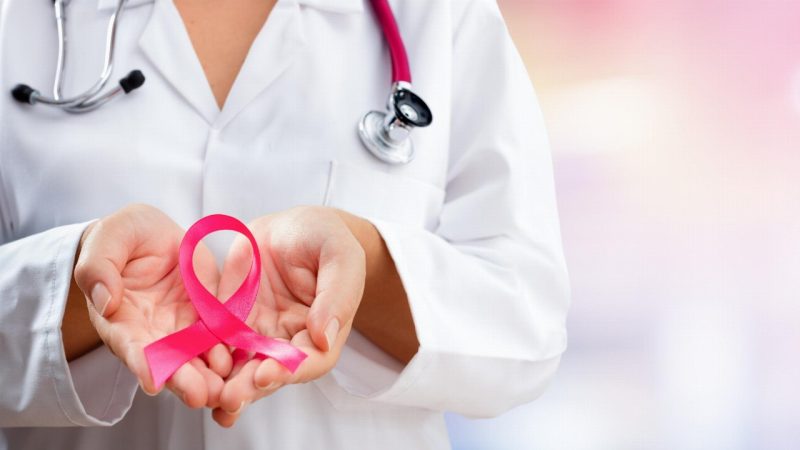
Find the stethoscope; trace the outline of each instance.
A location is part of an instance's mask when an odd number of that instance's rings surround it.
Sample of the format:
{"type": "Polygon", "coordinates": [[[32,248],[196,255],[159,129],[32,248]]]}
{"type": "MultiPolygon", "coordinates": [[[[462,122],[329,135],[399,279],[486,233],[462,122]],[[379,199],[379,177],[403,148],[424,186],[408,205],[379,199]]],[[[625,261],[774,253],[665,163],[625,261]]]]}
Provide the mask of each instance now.
{"type": "MultiPolygon", "coordinates": [[[[392,68],[392,84],[386,111],[371,111],[365,114],[358,123],[358,133],[363,144],[374,156],[389,164],[407,164],[414,158],[414,148],[410,136],[413,128],[429,126],[432,121],[432,112],[426,104],[411,88],[411,76],[407,54],[395,19],[387,0],[370,0],[374,9],[390,52],[392,68]]],[[[19,84],[11,90],[13,98],[19,102],[33,105],[38,103],[58,108],[70,113],[84,113],[96,109],[121,94],[128,94],[144,84],[145,78],[141,70],[133,70],[119,80],[118,85],[102,93],[111,78],[114,61],[114,50],[119,19],[127,0],[118,0],[117,5],[109,20],[107,29],[104,64],[98,80],[86,92],[67,98],[62,97],[63,74],[67,55],[67,40],[65,34],[65,11],[68,0],[54,0],[54,12],[58,35],[58,55],[53,86],[53,97],[47,97],[37,90],[25,84],[19,84]]]]}

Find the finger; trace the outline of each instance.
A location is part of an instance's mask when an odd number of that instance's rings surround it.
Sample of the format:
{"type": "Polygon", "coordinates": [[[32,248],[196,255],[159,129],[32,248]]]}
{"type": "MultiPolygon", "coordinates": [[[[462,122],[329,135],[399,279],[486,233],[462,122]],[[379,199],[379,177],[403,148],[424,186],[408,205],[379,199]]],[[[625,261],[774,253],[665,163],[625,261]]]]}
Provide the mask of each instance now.
{"type": "MultiPolygon", "coordinates": [[[[144,352],[144,342],[150,342],[154,339],[146,331],[138,330],[138,335],[134,337],[127,333],[119,332],[119,325],[111,322],[100,316],[99,312],[94,307],[88,307],[89,320],[106,346],[116,357],[120,359],[137,379],[142,391],[148,395],[153,396],[160,392],[161,388],[155,386],[144,352]]],[[[91,300],[87,299],[87,303],[91,305],[91,300]]]]}
{"type": "MultiPolygon", "coordinates": [[[[285,281],[286,285],[290,292],[302,302],[306,306],[310,306],[315,298],[317,278],[317,268],[315,263],[313,267],[308,267],[300,265],[292,265],[285,260],[278,257],[272,257],[281,262],[275,266],[285,281]]],[[[304,261],[297,261],[301,265],[304,261]]]]}
{"type": "MultiPolygon", "coordinates": [[[[334,344],[331,351],[321,351],[312,340],[308,330],[303,330],[295,335],[291,340],[291,344],[306,353],[307,357],[300,365],[293,374],[283,378],[284,383],[289,384],[306,383],[317,379],[323,376],[333,369],[338,358],[341,348],[346,340],[347,332],[340,333],[339,341],[334,344]]],[[[270,376],[268,374],[259,376],[270,376]]],[[[265,371],[270,370],[265,368],[265,371]]]]}
{"type": "Polygon", "coordinates": [[[101,316],[107,317],[113,314],[118,308],[122,295],[123,287],[121,273],[127,261],[134,246],[130,223],[115,216],[111,216],[94,224],[86,233],[74,271],[74,276],[76,283],[91,302],[90,303],[101,316]]]}
{"type": "Polygon", "coordinates": [[[212,412],[212,417],[221,427],[229,428],[233,426],[240,416],[240,413],[231,414],[227,412],[220,408],[215,408],[212,412]]]}
{"type": "Polygon", "coordinates": [[[253,381],[255,387],[267,395],[275,391],[288,381],[291,380],[291,372],[282,365],[272,358],[268,358],[260,363],[256,369],[253,381]]]}
{"type": "Polygon", "coordinates": [[[204,378],[207,389],[207,400],[205,406],[211,408],[219,407],[219,400],[222,390],[224,387],[224,379],[212,370],[201,361],[196,358],[189,362],[191,363],[204,378]]]}
{"type": "Polygon", "coordinates": [[[328,352],[337,340],[343,328],[351,323],[362,297],[366,275],[364,251],[354,238],[351,240],[329,240],[320,250],[320,266],[318,271],[317,294],[311,306],[306,324],[311,338],[318,348],[328,352]]]}
{"type": "MultiPolygon", "coordinates": [[[[162,212],[153,207],[145,205],[131,205],[91,225],[83,236],[74,273],[76,282],[86,296],[92,300],[92,304],[102,317],[112,316],[119,306],[123,289],[121,274],[129,262],[141,253],[171,255],[177,262],[177,250],[181,235],[180,228],[162,212]]],[[[164,270],[170,269],[173,265],[173,260],[165,259],[164,270]]]]}
{"type": "MultiPolygon", "coordinates": [[[[218,408],[222,407],[222,401],[223,395],[232,381],[239,375],[247,363],[251,361],[250,355],[246,351],[236,348],[232,354],[232,367],[229,374],[226,378],[219,396],[217,404],[218,408]]],[[[226,404],[230,412],[226,411],[227,415],[238,417],[238,413],[242,408],[242,403],[235,400],[226,402],[226,404]]],[[[227,399],[231,394],[226,394],[227,399]]]]}
{"type": "Polygon", "coordinates": [[[227,380],[220,397],[220,407],[224,410],[233,414],[241,411],[246,404],[260,397],[261,391],[253,385],[254,374],[260,362],[258,359],[249,361],[242,366],[240,370],[227,380]]]}
{"type": "Polygon", "coordinates": [[[170,378],[165,385],[190,408],[199,408],[205,406],[208,400],[208,388],[204,377],[193,364],[188,363],[181,366],[170,378]]]}
{"type": "Polygon", "coordinates": [[[218,298],[223,301],[227,301],[232,294],[238,289],[249,272],[252,261],[252,252],[250,244],[248,240],[242,236],[237,236],[232,244],[224,262],[222,272],[223,276],[219,279],[218,298]]]}
{"type": "Polygon", "coordinates": [[[227,378],[231,373],[233,366],[233,362],[232,355],[228,348],[223,344],[220,343],[211,348],[206,355],[206,359],[208,362],[208,368],[222,378],[227,378]]]}
{"type": "Polygon", "coordinates": [[[291,383],[304,383],[318,378],[328,371],[326,361],[329,352],[320,350],[312,340],[309,330],[304,330],[292,337],[291,344],[298,348],[307,354],[307,358],[303,361],[291,377],[291,383]]]}
{"type": "Polygon", "coordinates": [[[153,396],[159,393],[163,389],[156,387],[150,372],[149,368],[142,345],[128,342],[122,342],[112,333],[108,333],[109,324],[95,312],[94,314],[97,318],[91,320],[94,322],[103,323],[101,327],[96,326],[98,333],[113,353],[118,356],[133,374],[137,377],[141,388],[148,396],[153,396]],[[103,337],[105,333],[108,337],[103,337]]]}
{"type": "Polygon", "coordinates": [[[245,363],[252,359],[248,353],[249,352],[236,348],[232,353],[232,369],[229,377],[236,375],[241,369],[245,363]]]}

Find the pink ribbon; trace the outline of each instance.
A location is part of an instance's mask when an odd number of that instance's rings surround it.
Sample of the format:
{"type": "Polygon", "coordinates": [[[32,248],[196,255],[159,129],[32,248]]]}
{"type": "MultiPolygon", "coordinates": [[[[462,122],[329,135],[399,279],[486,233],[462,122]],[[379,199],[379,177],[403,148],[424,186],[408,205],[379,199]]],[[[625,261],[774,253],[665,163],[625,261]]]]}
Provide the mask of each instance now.
{"type": "Polygon", "coordinates": [[[198,321],[186,328],[165,337],[147,346],[144,350],[155,386],[159,388],[185,363],[222,342],[237,349],[235,355],[240,359],[245,352],[254,353],[261,359],[268,357],[276,360],[293,373],[307,355],[289,343],[258,334],[244,323],[255,301],[261,280],[261,261],[257,243],[249,229],[241,222],[233,217],[218,214],[204,217],[189,228],[182,241],[179,252],[179,265],[185,289],[199,317],[198,321]],[[222,230],[234,231],[247,236],[253,250],[253,261],[248,275],[237,291],[223,304],[200,283],[193,266],[193,256],[196,246],[207,234],[222,230]]]}

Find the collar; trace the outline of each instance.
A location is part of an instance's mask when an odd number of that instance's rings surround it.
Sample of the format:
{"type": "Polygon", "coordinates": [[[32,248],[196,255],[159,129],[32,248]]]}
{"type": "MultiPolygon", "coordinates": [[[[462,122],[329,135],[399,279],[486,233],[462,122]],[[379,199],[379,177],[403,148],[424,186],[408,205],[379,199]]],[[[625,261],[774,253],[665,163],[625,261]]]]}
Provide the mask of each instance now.
{"type": "Polygon", "coordinates": [[[310,7],[331,12],[342,13],[355,13],[362,12],[364,8],[364,0],[297,0],[300,5],[310,7]]]}
{"type": "MultiPolygon", "coordinates": [[[[340,13],[358,13],[364,10],[364,0],[278,0],[279,2],[290,1],[295,1],[302,6],[304,6],[331,12],[340,13]]],[[[98,0],[98,10],[102,11],[115,9],[117,5],[117,0],[98,0]]],[[[128,0],[125,7],[132,7],[144,4],[152,3],[156,0],[128,0]]]]}

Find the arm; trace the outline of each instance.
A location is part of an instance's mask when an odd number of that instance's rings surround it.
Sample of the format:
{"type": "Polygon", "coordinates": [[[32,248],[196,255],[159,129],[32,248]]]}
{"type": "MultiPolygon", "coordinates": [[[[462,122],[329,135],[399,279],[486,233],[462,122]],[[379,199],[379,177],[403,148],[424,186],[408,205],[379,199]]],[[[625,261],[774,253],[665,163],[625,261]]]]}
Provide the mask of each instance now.
{"type": "Polygon", "coordinates": [[[416,352],[419,346],[407,297],[403,284],[390,253],[378,230],[369,222],[361,218],[343,211],[338,212],[365,251],[367,272],[365,282],[364,294],[354,320],[354,328],[393,357],[405,364],[409,362],[416,352]]]}
{"type": "MultiPolygon", "coordinates": [[[[71,366],[66,359],[63,339],[60,330],[70,288],[78,243],[88,224],[74,224],[55,228],[1,245],[0,252],[0,319],[0,380],[4,387],[0,395],[0,427],[27,426],[85,426],[110,425],[120,420],[128,409],[136,386],[135,378],[128,376],[121,362],[108,352],[92,355],[93,369],[84,373],[91,376],[86,380],[74,380],[71,366]],[[76,381],[94,382],[93,389],[79,392],[76,381]],[[92,397],[83,397],[87,393],[92,397]]],[[[80,299],[86,311],[85,300],[80,299]]]]}
{"type": "MultiPolygon", "coordinates": [[[[180,283],[176,252],[184,231],[156,208],[133,204],[92,225],[80,224],[56,228],[0,246],[0,300],[0,381],[9,388],[0,392],[0,426],[84,426],[111,425],[121,419],[129,408],[138,384],[153,395],[155,391],[143,353],[143,346],[161,336],[185,327],[194,321],[193,309],[184,291],[172,288],[180,283]],[[81,291],[91,293],[93,300],[88,308],[81,291]],[[175,320],[155,321],[151,317],[165,318],[172,314],[175,320]],[[90,350],[99,346],[97,335],[106,345],[94,352],[90,350]]],[[[166,384],[190,407],[215,406],[222,388],[222,377],[196,359],[181,367],[166,384]]],[[[195,254],[195,265],[202,279],[213,291],[218,275],[211,253],[204,249],[195,254]]],[[[229,365],[229,352],[216,353],[229,365]]],[[[212,365],[221,358],[211,357],[212,365]]]]}
{"type": "MultiPolygon", "coordinates": [[[[453,18],[453,84],[452,125],[444,200],[434,230],[369,217],[385,245],[401,281],[414,322],[419,347],[411,360],[392,377],[365,378],[365,357],[343,355],[333,373],[338,385],[319,383],[332,402],[343,397],[341,391],[377,402],[456,412],[471,416],[491,416],[538,397],[554,374],[566,345],[565,315],[569,301],[569,290],[561,243],[550,154],[543,119],[523,64],[509,37],[496,3],[490,0],[462,2],[453,18]],[[480,92],[479,98],[468,94],[480,92]]],[[[391,354],[391,348],[366,332],[367,337],[391,354]]],[[[375,373],[386,373],[385,367],[376,363],[375,373]]],[[[363,297],[367,306],[379,297],[363,297]]],[[[359,330],[368,330],[361,322],[359,330]]]]}
{"type": "MultiPolygon", "coordinates": [[[[72,361],[103,345],[100,337],[90,320],[86,298],[72,276],[61,326],[64,351],[67,361],[72,361]]],[[[75,257],[75,262],[79,258],[82,245],[92,225],[90,225],[81,237],[75,257]]]]}

